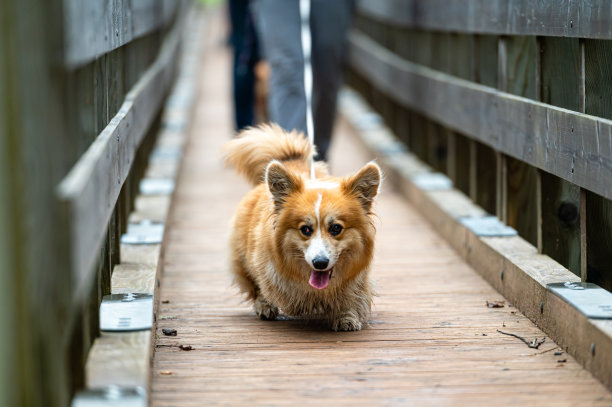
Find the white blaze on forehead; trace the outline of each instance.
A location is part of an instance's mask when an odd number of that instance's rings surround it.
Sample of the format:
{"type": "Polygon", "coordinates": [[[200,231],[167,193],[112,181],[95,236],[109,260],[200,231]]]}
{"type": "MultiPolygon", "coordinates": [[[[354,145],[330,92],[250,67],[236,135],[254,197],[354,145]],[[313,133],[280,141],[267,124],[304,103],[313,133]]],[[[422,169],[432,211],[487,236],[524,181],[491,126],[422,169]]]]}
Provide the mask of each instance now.
{"type": "Polygon", "coordinates": [[[317,179],[308,179],[307,181],[306,179],[305,187],[308,189],[334,189],[339,187],[340,185],[337,183],[332,181],[328,181],[317,179]]]}
{"type": "Polygon", "coordinates": [[[317,220],[317,225],[320,225],[320,207],[322,200],[322,194],[318,194],[318,199],[316,203],[315,204],[315,212],[317,220]]]}

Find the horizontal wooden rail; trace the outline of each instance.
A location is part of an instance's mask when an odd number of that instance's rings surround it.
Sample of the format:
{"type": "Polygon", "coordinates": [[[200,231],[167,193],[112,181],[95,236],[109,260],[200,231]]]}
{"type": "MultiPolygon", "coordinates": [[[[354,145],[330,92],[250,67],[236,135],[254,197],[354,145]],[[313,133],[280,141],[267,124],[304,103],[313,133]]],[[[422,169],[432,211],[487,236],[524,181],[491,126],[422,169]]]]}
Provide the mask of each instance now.
{"type": "Polygon", "coordinates": [[[160,109],[165,96],[174,78],[175,64],[178,55],[180,27],[174,27],[172,32],[168,34],[157,59],[128,94],[119,111],[57,187],[59,199],[65,204],[71,224],[70,228],[71,264],[76,293],[80,292],[79,288],[84,287],[93,270],[105,235],[107,226],[123,185],[127,177],[140,142],[160,109]]]}
{"type": "Polygon", "coordinates": [[[612,121],[556,107],[506,93],[451,76],[402,59],[362,34],[353,31],[350,36],[350,59],[352,67],[366,77],[380,90],[400,103],[497,150],[612,200],[612,121]]]}
{"type": "Polygon", "coordinates": [[[572,0],[452,0],[359,0],[358,5],[360,13],[392,24],[436,31],[506,35],[528,35],[612,39],[612,2],[604,0],[600,1],[572,0]]]}
{"type": "Polygon", "coordinates": [[[64,39],[65,45],[64,62],[67,67],[74,68],[84,64],[164,25],[174,13],[179,2],[174,0],[121,0],[117,1],[105,0],[98,1],[64,0],[64,39]]]}

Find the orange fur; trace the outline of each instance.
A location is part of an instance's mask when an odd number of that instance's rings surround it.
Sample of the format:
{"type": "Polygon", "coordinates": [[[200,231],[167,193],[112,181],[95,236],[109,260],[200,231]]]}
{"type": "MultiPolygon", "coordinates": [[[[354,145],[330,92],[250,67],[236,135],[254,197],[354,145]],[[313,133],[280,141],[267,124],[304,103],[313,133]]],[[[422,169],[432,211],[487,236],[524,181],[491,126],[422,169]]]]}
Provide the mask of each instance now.
{"type": "Polygon", "coordinates": [[[256,314],[264,319],[275,319],[280,310],[289,315],[327,320],[333,330],[359,330],[367,320],[372,301],[373,289],[369,276],[369,268],[373,255],[375,230],[373,225],[371,208],[381,181],[381,171],[375,163],[369,163],[353,176],[341,178],[329,176],[326,167],[318,162],[316,180],[309,179],[309,163],[313,150],[302,133],[284,132],[276,125],[267,125],[247,130],[227,145],[226,160],[255,185],[254,189],[242,200],[235,215],[231,240],[232,268],[237,286],[252,300],[256,314]]]}

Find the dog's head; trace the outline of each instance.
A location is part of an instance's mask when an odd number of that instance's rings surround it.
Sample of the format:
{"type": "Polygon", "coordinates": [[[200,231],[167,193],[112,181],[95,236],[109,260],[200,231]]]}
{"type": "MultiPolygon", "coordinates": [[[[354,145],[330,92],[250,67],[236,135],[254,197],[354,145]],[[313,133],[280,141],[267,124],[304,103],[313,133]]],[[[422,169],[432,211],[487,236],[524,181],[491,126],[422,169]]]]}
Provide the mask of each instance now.
{"type": "Polygon", "coordinates": [[[381,180],[380,167],[371,161],[354,175],[343,178],[326,177],[314,180],[308,179],[277,161],[273,161],[267,166],[265,178],[274,206],[275,226],[274,233],[277,261],[284,265],[277,271],[296,281],[302,281],[319,290],[326,288],[330,283],[330,278],[334,276],[334,284],[342,284],[354,278],[367,268],[372,258],[374,242],[374,229],[371,218],[373,200],[378,193],[381,180]]]}

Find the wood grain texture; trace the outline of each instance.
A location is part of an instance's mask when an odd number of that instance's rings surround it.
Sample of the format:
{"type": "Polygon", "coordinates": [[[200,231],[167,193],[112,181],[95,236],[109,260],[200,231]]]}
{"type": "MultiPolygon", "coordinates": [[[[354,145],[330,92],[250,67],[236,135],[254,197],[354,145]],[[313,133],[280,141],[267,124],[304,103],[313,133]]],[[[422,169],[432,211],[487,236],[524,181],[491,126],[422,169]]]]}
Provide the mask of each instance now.
{"type": "MultiPolygon", "coordinates": [[[[461,216],[482,216],[484,212],[465,196],[456,190],[436,191],[423,191],[410,180],[424,164],[408,153],[389,155],[377,150],[371,139],[371,132],[359,132],[360,138],[370,151],[377,151],[378,161],[389,178],[409,200],[413,205],[468,263],[472,265],[487,281],[571,354],[575,356],[583,365],[610,388],[612,388],[612,323],[605,321],[590,320],[547,289],[546,284],[553,282],[579,281],[578,277],[547,256],[539,254],[534,246],[519,236],[509,237],[478,237],[458,221],[461,216]],[[408,164],[398,166],[397,162],[400,157],[408,164]]],[[[342,111],[354,122],[362,114],[367,114],[367,108],[342,111]]]]}
{"type": "MultiPolygon", "coordinates": [[[[548,173],[541,172],[542,186],[542,252],[549,255],[576,274],[580,276],[580,188],[566,181],[548,173]]],[[[541,69],[541,92],[542,102],[576,111],[580,109],[579,85],[580,75],[579,40],[574,38],[564,38],[542,37],[540,41],[541,69]]]]}
{"type": "MultiPolygon", "coordinates": [[[[251,405],[387,405],[548,404],[565,405],[580,404],[605,405],[612,402],[610,394],[564,352],[567,362],[559,363],[558,347],[549,339],[539,350],[528,349],[522,342],[498,333],[496,329],[504,329],[530,338],[545,336],[527,319],[506,302],[504,309],[487,309],[486,300],[504,300],[469,267],[389,185],[385,185],[377,207],[377,249],[373,272],[379,288],[369,326],[358,333],[334,333],[316,324],[290,318],[269,322],[258,320],[232,287],[227,260],[228,223],[239,200],[249,190],[246,182],[220,164],[219,148],[232,135],[229,94],[229,54],[215,45],[223,30],[216,24],[208,35],[201,76],[219,80],[202,82],[198,107],[178,185],[176,203],[171,211],[164,259],[151,399],[151,406],[251,405]],[[177,337],[163,336],[161,328],[177,328],[177,337]],[[183,351],[179,345],[190,345],[193,350],[183,351]]],[[[350,135],[341,122],[333,145],[331,167],[336,175],[355,171],[371,158],[350,135]]]]}
{"type": "Polygon", "coordinates": [[[102,243],[106,229],[123,185],[132,167],[139,146],[144,136],[156,117],[173,78],[178,50],[178,38],[180,27],[175,27],[168,36],[157,60],[146,72],[127,95],[118,112],[99,135],[59,185],[57,193],[65,206],[70,218],[71,264],[76,296],[90,280],[97,255],[96,251],[102,243]]]}
{"type": "Polygon", "coordinates": [[[74,68],[122,46],[152,31],[161,28],[170,18],[180,2],[165,0],[115,0],[93,1],[63,0],[64,20],[64,37],[65,49],[64,62],[67,67],[74,68]]]}
{"type": "MultiPolygon", "coordinates": [[[[592,281],[612,291],[612,202],[609,196],[600,196],[587,192],[586,196],[587,270],[587,281],[592,281]]],[[[612,81],[612,67],[610,63],[612,56],[612,45],[609,41],[591,40],[584,40],[585,64],[585,113],[604,117],[612,119],[612,89],[610,85],[612,81]]],[[[612,151],[612,131],[598,128],[604,140],[588,140],[589,147],[604,151],[612,151]]],[[[596,166],[607,165],[601,161],[593,164],[596,166]]]]}
{"type": "Polygon", "coordinates": [[[452,129],[456,130],[497,150],[587,189],[608,198],[612,198],[612,121],[604,118],[584,115],[520,97],[452,77],[400,58],[359,33],[353,32],[351,36],[350,60],[354,68],[390,97],[452,129]]]}
{"type": "Polygon", "coordinates": [[[460,1],[434,0],[358,0],[358,13],[392,24],[428,30],[465,33],[570,37],[612,39],[612,5],[605,1],[583,1],[561,0],[546,1],[534,0],[470,0],[460,1]]]}

